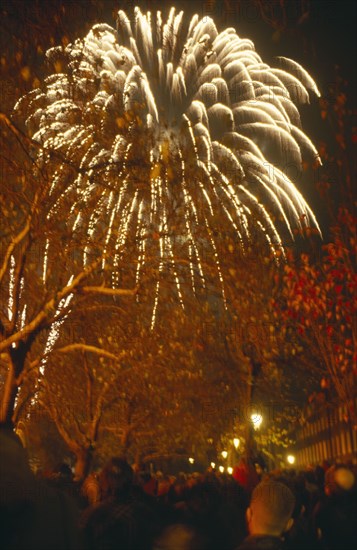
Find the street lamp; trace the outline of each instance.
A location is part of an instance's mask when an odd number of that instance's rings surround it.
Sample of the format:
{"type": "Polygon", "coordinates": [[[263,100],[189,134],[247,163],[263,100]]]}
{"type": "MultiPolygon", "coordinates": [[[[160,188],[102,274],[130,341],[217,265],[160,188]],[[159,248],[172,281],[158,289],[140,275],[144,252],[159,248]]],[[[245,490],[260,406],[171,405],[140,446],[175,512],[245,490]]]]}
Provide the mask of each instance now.
{"type": "Polygon", "coordinates": [[[220,465],[222,466],[219,466],[219,470],[221,474],[222,473],[224,472],[224,466],[220,465]]]}
{"type": "Polygon", "coordinates": [[[294,455],[288,455],[287,458],[287,462],[291,465],[293,465],[294,464],[296,459],[294,455]]]}
{"type": "Polygon", "coordinates": [[[240,444],[240,439],[238,438],[234,438],[233,441],[234,446],[236,450],[237,450],[240,444]]]}
{"type": "Polygon", "coordinates": [[[194,464],[195,461],[193,457],[189,457],[188,460],[190,464],[194,464]]]}
{"type": "Polygon", "coordinates": [[[262,423],[263,419],[262,415],[258,413],[253,413],[251,416],[251,420],[253,424],[254,429],[257,430],[259,429],[262,423]]]}
{"type": "Polygon", "coordinates": [[[222,457],[225,459],[227,458],[228,454],[228,452],[224,450],[221,452],[222,457]]]}
{"type": "Polygon", "coordinates": [[[212,469],[215,469],[216,465],[215,462],[211,462],[210,464],[212,469]]]}
{"type": "Polygon", "coordinates": [[[233,471],[233,468],[232,467],[228,467],[227,470],[228,474],[232,475],[233,471]]]}

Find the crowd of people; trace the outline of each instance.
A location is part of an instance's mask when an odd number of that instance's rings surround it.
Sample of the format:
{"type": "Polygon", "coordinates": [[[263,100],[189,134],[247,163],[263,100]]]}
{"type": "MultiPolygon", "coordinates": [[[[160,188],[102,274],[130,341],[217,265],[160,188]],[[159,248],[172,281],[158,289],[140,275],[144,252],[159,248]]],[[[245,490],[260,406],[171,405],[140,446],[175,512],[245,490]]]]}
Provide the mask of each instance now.
{"type": "Polygon", "coordinates": [[[347,550],[357,548],[357,471],[353,465],[337,464],[312,468],[299,472],[292,470],[257,473],[252,466],[243,461],[230,476],[210,468],[204,473],[179,474],[173,477],[159,472],[155,475],[132,468],[123,457],[113,457],[100,472],[93,472],[81,483],[74,481],[70,467],[64,466],[52,477],[35,475],[31,470],[25,451],[16,435],[9,430],[0,430],[0,545],[7,550],[249,550],[257,549],[274,550],[347,550]]]}

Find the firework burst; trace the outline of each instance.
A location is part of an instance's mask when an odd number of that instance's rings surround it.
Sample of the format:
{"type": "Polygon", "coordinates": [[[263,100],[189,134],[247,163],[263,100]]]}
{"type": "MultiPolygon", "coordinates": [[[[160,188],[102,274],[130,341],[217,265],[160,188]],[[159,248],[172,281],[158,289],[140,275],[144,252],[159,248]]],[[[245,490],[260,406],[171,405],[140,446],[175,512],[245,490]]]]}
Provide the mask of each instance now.
{"type": "MultiPolygon", "coordinates": [[[[218,33],[212,18],[194,16],[190,21],[172,8],[165,22],[160,12],[143,14],[137,7],[132,24],[123,10],[118,12],[117,31],[105,24],[95,25],[85,38],[63,48],[52,48],[46,54],[58,72],[45,79],[43,86],[21,99],[16,109],[25,113],[30,134],[41,146],[37,161],[49,164],[49,152],[57,152],[57,161],[52,163],[51,194],[56,198],[56,189],[66,187],[55,201],[50,216],[69,201],[68,221],[74,233],[78,227],[86,228],[89,243],[83,252],[83,265],[88,262],[91,241],[106,226],[106,234],[102,246],[105,251],[114,241],[114,266],[123,262],[123,247],[135,248],[134,272],[137,283],[148,268],[156,273],[153,313],[154,322],[163,279],[169,271],[175,282],[178,298],[182,304],[186,285],[195,292],[207,284],[206,267],[210,258],[224,299],[224,278],[222,272],[221,242],[228,233],[237,247],[244,247],[250,237],[252,221],[272,248],[281,246],[282,232],[289,232],[305,223],[318,226],[313,213],[296,187],[281,167],[293,164],[300,167],[304,151],[319,159],[315,147],[301,129],[299,114],[295,104],[309,102],[308,89],[319,95],[316,85],[308,73],[297,63],[286,58],[279,58],[279,68],[272,68],[263,62],[250,40],[240,38],[232,27],[218,33]],[[71,166],[78,167],[75,176],[69,176],[71,166]]],[[[119,284],[114,275],[113,284],[119,284]]]]}

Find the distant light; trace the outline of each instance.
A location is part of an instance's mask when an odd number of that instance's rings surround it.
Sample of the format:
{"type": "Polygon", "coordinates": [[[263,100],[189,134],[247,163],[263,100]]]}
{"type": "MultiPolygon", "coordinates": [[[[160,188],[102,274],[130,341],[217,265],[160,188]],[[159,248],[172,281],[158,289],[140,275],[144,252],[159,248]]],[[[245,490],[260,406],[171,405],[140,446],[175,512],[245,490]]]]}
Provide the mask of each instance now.
{"type": "Polygon", "coordinates": [[[189,457],[188,460],[190,464],[194,464],[195,460],[193,459],[195,458],[189,457]]]}
{"type": "Polygon", "coordinates": [[[232,475],[233,471],[233,468],[232,467],[228,467],[227,470],[228,474],[232,475]]]}
{"type": "Polygon", "coordinates": [[[288,463],[290,464],[294,464],[296,459],[295,456],[291,455],[288,455],[287,458],[288,463]]]}
{"type": "Polygon", "coordinates": [[[210,464],[213,469],[214,469],[216,465],[215,462],[211,462],[211,464],[210,464]]]}
{"type": "Polygon", "coordinates": [[[224,466],[219,466],[219,470],[222,474],[224,471],[224,466]]]}
{"type": "Polygon", "coordinates": [[[237,450],[240,444],[240,439],[238,438],[234,438],[233,441],[234,446],[237,450]]]}
{"type": "Polygon", "coordinates": [[[224,450],[221,452],[222,457],[225,459],[227,458],[228,454],[228,452],[224,450]]]}
{"type": "Polygon", "coordinates": [[[254,426],[254,429],[259,429],[260,425],[262,424],[263,418],[261,414],[257,413],[253,413],[251,416],[251,420],[254,426]]]}

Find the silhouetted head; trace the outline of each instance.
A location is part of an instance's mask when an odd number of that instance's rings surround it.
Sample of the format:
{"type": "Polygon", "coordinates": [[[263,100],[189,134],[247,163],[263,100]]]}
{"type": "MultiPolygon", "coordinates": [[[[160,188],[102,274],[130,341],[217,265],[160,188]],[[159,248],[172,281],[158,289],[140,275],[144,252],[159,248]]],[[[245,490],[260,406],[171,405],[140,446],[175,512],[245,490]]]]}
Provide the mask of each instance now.
{"type": "Polygon", "coordinates": [[[328,495],[340,495],[349,493],[355,486],[356,480],[354,474],[349,467],[342,465],[337,466],[333,466],[328,469],[325,475],[325,493],[328,495]]]}
{"type": "Polygon", "coordinates": [[[262,535],[281,536],[283,532],[289,530],[293,522],[292,515],[295,504],[295,498],[293,493],[285,484],[272,480],[261,482],[255,489],[252,494],[250,505],[247,511],[247,519],[249,531],[251,535],[262,535]]]}
{"type": "Polygon", "coordinates": [[[105,497],[114,496],[118,496],[126,494],[131,488],[133,481],[133,470],[124,458],[113,457],[106,465],[100,475],[100,482],[101,488],[105,497]]]}

